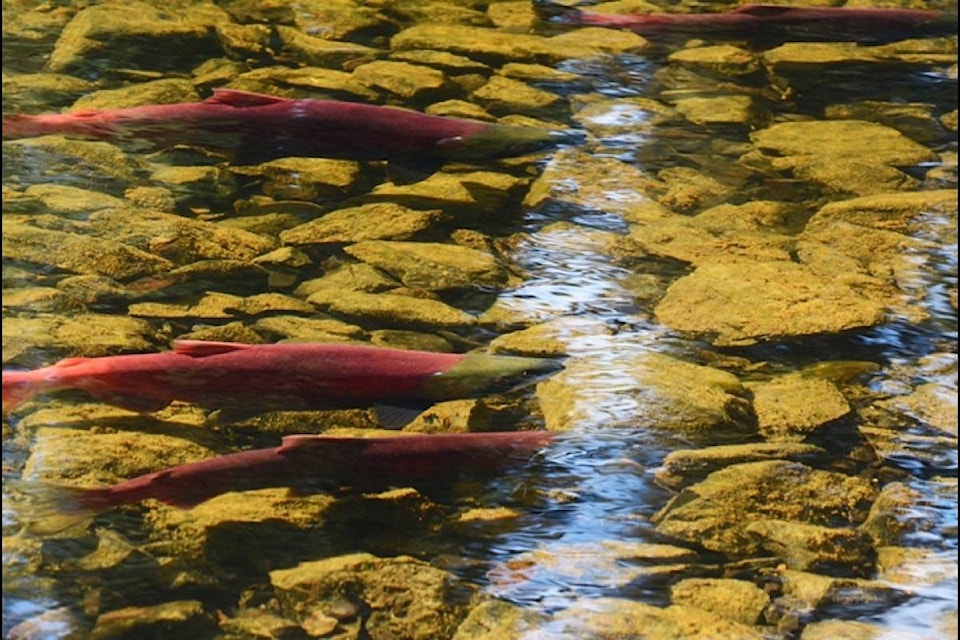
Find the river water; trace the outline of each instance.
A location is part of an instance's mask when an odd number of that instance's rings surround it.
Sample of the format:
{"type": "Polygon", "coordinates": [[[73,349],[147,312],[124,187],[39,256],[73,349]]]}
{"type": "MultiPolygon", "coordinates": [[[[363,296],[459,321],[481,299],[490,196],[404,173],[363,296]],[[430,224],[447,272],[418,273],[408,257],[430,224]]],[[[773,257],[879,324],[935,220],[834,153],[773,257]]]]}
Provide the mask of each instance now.
{"type": "MultiPolygon", "coordinates": [[[[956,421],[942,417],[956,407],[957,275],[956,211],[931,210],[910,224],[902,271],[889,276],[922,313],[889,312],[883,321],[849,330],[791,334],[726,347],[707,334],[674,329],[656,311],[669,286],[692,272],[692,263],[666,251],[624,249],[620,243],[638,223],[634,207],[655,199],[690,217],[714,206],[776,200],[800,207],[799,220],[781,225],[795,233],[826,203],[847,198],[800,171],[753,171],[729,149],[750,150],[751,133],[777,122],[821,122],[831,107],[868,104],[902,105],[907,115],[886,117],[933,152],[933,159],[900,168],[916,192],[956,189],[956,35],[915,49],[933,53],[916,65],[891,55],[888,63],[858,64],[856,60],[738,74],[690,73],[669,56],[705,43],[680,39],[622,51],[531,57],[525,48],[491,54],[460,40],[424,66],[445,71],[484,67],[438,89],[410,94],[367,80],[368,99],[419,110],[452,97],[483,106],[496,116],[527,116],[587,132],[587,145],[553,149],[515,166],[504,160],[477,167],[522,176],[526,196],[512,193],[503,209],[487,206],[457,219],[455,196],[430,195],[448,215],[433,236],[468,226],[471,246],[493,247],[520,279],[500,289],[442,291],[433,297],[483,318],[485,313],[507,320],[453,329],[348,318],[365,328],[422,334],[453,349],[484,348],[516,330],[548,325],[570,364],[564,381],[572,418],[557,418],[536,406],[558,398],[529,388],[510,414],[515,425],[561,430],[554,445],[527,466],[496,480],[430,492],[423,522],[401,509],[360,506],[356,515],[331,514],[320,535],[293,536],[273,549],[255,524],[233,535],[222,554],[211,553],[182,584],[157,578],[162,563],[180,566],[149,506],[101,516],[88,531],[42,539],[23,532],[23,496],[4,485],[4,637],[82,638],[109,609],[195,599],[209,616],[233,617],[269,579],[269,571],[340,554],[409,555],[446,569],[479,593],[543,617],[516,637],[643,637],[570,623],[563,613],[608,597],[667,608],[673,585],[685,578],[747,576],[756,583],[780,570],[775,557],[738,557],[663,534],[654,518],[677,492],[658,481],[657,472],[671,451],[759,441],[734,430],[708,433],[663,430],[657,409],[638,390],[637,361],[655,353],[722,369],[748,381],[849,362],[858,373],[840,385],[853,410],[836,430],[822,429],[805,439],[824,448],[809,465],[904,484],[914,492],[899,547],[924,551],[898,575],[877,578],[899,595],[828,602],[815,611],[769,613],[754,626],[759,638],[800,638],[805,624],[833,620],[870,625],[863,638],[955,638],[957,583],[956,421]],[[685,98],[721,96],[732,84],[735,94],[753,96],[761,112],[711,125],[663,114],[685,98]],[[513,62],[542,66],[513,72],[531,87],[557,96],[550,108],[484,99],[468,90],[513,62]],[[682,184],[645,192],[643,179],[590,184],[593,163],[663,178],[679,168],[737,188],[689,195],[682,184]],[[689,547],[677,570],[645,571],[644,544],[689,547]],[[510,519],[472,528],[450,524],[469,509],[511,509],[510,519]],[[865,434],[883,428],[869,465],[856,458],[865,434]],[[550,175],[550,197],[533,201],[530,183],[550,175]],[[926,405],[879,401],[914,397],[922,387],[932,398],[926,405]],[[125,549],[125,561],[109,561],[111,545],[125,549]],[[250,561],[232,547],[258,546],[250,561]]],[[[220,5],[229,12],[217,40],[151,33],[143,36],[146,50],[169,37],[172,52],[140,56],[109,46],[48,77],[65,33],[79,28],[86,4],[52,3],[38,11],[28,2],[4,10],[4,114],[60,111],[85,95],[168,79],[194,79],[201,98],[214,85],[272,65],[335,69],[345,77],[372,59],[401,59],[404,30],[433,23],[548,37],[569,32],[573,27],[532,21],[526,3],[356,3],[343,1],[336,18],[321,6],[279,9],[270,3],[176,3],[175,13],[220,5]],[[308,64],[289,49],[277,54],[278,24],[371,48],[356,61],[308,64]],[[206,59],[219,62],[213,79],[197,70],[206,59]],[[260,28],[273,35],[256,44],[260,28]]],[[[40,228],[65,229],[88,214],[27,189],[45,185],[74,187],[123,198],[134,188],[161,188],[177,196],[165,213],[224,222],[264,195],[276,195],[287,211],[331,211],[360,201],[377,187],[370,178],[341,196],[308,197],[315,185],[293,172],[281,186],[238,172],[229,180],[164,181],[159,174],[109,174],[95,161],[48,147],[9,154],[4,143],[5,218],[35,215],[40,228]]],[[[54,257],[65,248],[49,246],[50,259],[25,258],[4,227],[4,365],[19,368],[47,365],[66,355],[90,355],[94,344],[115,344],[94,331],[63,346],[42,333],[47,319],[96,314],[144,319],[152,348],[202,328],[260,327],[255,313],[204,317],[136,313],[123,291],[134,279],[117,278],[80,304],[55,304],[34,289],[70,291],[70,276],[103,272],[54,257]],[[24,322],[7,333],[8,318],[24,322]]],[[[69,412],[85,399],[68,397],[46,418],[42,399],[5,418],[4,479],[18,480],[59,461],[42,446],[45,425],[105,436],[131,429],[131,419],[69,412]]],[[[351,260],[337,249],[309,247],[310,264],[278,271],[291,279],[267,281],[204,272],[144,301],[188,305],[212,291],[247,296],[271,291],[294,295],[297,285],[351,260]]],[[[276,444],[276,432],[216,431],[217,451],[276,444]]],[[[181,432],[194,415],[187,410],[142,423],[145,434],[181,432]]],[[[340,97],[326,79],[280,85],[301,97],[340,97]]],[[[332,637],[393,637],[361,625],[358,632],[330,631],[332,637]]],[[[90,477],[77,462],[59,460],[76,477],[106,479],[102,466],[90,477]]],[[[98,637],[139,637],[149,627],[110,633],[101,624],[98,637]]],[[[233,636],[223,625],[209,637],[286,637],[281,632],[233,636]]],[[[764,49],[735,40],[740,50],[759,56],[764,49]]],[[[717,235],[737,233],[734,221],[717,235]]]]}

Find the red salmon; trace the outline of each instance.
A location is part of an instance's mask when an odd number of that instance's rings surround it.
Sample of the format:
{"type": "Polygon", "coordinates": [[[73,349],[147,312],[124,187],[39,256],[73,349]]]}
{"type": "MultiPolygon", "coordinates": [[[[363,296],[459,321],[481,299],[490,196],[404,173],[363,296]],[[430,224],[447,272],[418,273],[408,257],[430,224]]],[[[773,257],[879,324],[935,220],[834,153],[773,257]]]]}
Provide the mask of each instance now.
{"type": "Polygon", "coordinates": [[[557,370],[561,365],[553,359],[479,354],[439,353],[348,344],[285,343],[261,345],[183,340],[174,343],[172,352],[64,359],[50,366],[30,371],[3,371],[3,413],[36,395],[64,389],[79,389],[106,403],[142,413],[156,412],[177,399],[210,408],[237,407],[252,412],[274,409],[366,408],[378,404],[406,405],[477,396],[508,389],[532,376],[557,370]]]}
{"type": "Polygon", "coordinates": [[[809,7],[758,4],[743,5],[726,12],[692,13],[611,14],[583,11],[548,0],[535,0],[536,10],[546,19],[564,23],[615,27],[628,29],[646,37],[661,37],[675,35],[690,37],[728,37],[762,41],[766,43],[792,41],[854,41],[867,44],[874,44],[911,38],[953,35],[957,33],[957,14],[940,11],[916,9],[882,8],[809,7]]]}
{"type": "Polygon", "coordinates": [[[294,156],[429,163],[451,158],[484,158],[517,155],[556,144],[580,141],[580,133],[532,127],[514,126],[425,114],[405,109],[332,100],[287,98],[227,89],[215,89],[212,96],[200,102],[145,106],[105,111],[88,110],[44,115],[17,115],[3,118],[3,140],[55,134],[137,144],[152,149],[184,144],[227,152],[235,164],[253,164],[281,157],[294,156]]]}
{"type": "Polygon", "coordinates": [[[492,476],[510,467],[523,464],[551,442],[551,433],[544,431],[520,431],[452,434],[423,434],[365,438],[307,435],[286,436],[279,447],[243,451],[181,465],[137,477],[112,486],[97,488],[81,488],[17,481],[16,486],[35,499],[29,510],[33,521],[28,528],[35,533],[54,533],[120,505],[151,499],[182,508],[192,507],[225,492],[274,487],[302,487],[316,489],[335,489],[345,486],[354,486],[368,490],[384,489],[393,486],[420,486],[467,476],[492,476]]]}

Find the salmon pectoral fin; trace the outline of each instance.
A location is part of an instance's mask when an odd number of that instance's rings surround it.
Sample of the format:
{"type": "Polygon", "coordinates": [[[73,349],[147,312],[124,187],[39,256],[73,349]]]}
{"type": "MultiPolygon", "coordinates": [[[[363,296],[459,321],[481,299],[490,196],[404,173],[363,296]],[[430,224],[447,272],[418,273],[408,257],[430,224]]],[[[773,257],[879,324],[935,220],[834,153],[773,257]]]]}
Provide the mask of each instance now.
{"type": "Polygon", "coordinates": [[[439,157],[420,156],[390,158],[387,167],[388,178],[396,185],[402,185],[420,182],[438,171],[444,163],[444,159],[439,157]]]}

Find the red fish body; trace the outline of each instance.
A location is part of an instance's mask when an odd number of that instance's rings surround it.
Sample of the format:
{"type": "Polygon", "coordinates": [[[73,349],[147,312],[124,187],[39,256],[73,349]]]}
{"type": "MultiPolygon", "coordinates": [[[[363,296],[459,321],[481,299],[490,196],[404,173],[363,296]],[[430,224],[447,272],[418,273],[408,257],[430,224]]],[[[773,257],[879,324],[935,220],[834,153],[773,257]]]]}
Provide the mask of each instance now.
{"type": "Polygon", "coordinates": [[[743,5],[727,12],[684,14],[661,13],[647,14],[606,14],[577,10],[541,0],[535,3],[540,13],[549,19],[576,24],[625,28],[647,37],[682,35],[689,37],[728,37],[767,41],[855,41],[863,43],[879,43],[917,37],[947,36],[957,33],[957,15],[934,10],[828,7],[806,7],[758,4],[743,5]]]}
{"type": "Polygon", "coordinates": [[[321,99],[293,99],[226,89],[216,89],[212,96],[201,102],[137,107],[104,111],[82,111],[43,115],[18,115],[3,118],[3,140],[55,134],[68,136],[145,144],[150,148],[161,148],[179,144],[197,146],[228,152],[236,164],[251,164],[286,156],[323,157],[365,160],[385,160],[422,157],[443,158],[491,157],[515,155],[574,139],[572,133],[529,127],[502,125],[464,119],[431,115],[399,108],[321,99]]]}
{"type": "Polygon", "coordinates": [[[196,341],[178,341],[171,352],[68,359],[34,371],[3,371],[3,412],[36,395],[63,389],[79,389],[108,404],[144,413],[158,411],[176,399],[212,408],[237,407],[248,409],[302,409],[363,408],[378,404],[429,402],[474,396],[515,385],[526,376],[556,370],[559,366],[555,360],[492,355],[438,353],[347,344],[287,343],[260,345],[196,341]]]}
{"type": "Polygon", "coordinates": [[[36,533],[52,533],[120,505],[151,499],[182,508],[192,507],[225,492],[274,487],[301,487],[334,489],[343,486],[356,486],[367,490],[384,489],[393,486],[420,486],[465,476],[490,476],[526,462],[538,451],[551,443],[551,433],[544,431],[519,431],[451,434],[422,434],[372,438],[359,438],[313,435],[286,436],[279,447],[242,451],[169,468],[134,478],[109,487],[80,488],[24,483],[19,485],[46,503],[34,507],[34,522],[29,529],[36,533]]]}

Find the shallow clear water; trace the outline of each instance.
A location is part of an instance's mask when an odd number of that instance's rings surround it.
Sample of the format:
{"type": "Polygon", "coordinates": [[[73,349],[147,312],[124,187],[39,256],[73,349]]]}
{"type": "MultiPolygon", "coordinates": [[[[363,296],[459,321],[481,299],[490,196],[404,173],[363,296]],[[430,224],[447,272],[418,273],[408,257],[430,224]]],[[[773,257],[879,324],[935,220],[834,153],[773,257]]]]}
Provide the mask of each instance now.
{"type": "MultiPolygon", "coordinates": [[[[564,318],[607,327],[605,332],[572,333],[565,340],[569,357],[594,365],[575,382],[590,398],[575,431],[564,435],[530,466],[496,481],[439,492],[438,503],[452,515],[466,504],[514,507],[520,515],[499,530],[402,530],[391,536],[365,529],[372,523],[348,521],[331,533],[333,551],[359,547],[386,555],[406,553],[442,564],[443,557],[459,556],[452,569],[497,597],[550,614],[582,599],[613,595],[668,606],[670,577],[638,572],[630,561],[609,552],[613,545],[662,542],[650,520],[673,495],[655,482],[654,472],[670,451],[718,443],[655,430],[657,415],[645,415],[631,391],[638,385],[631,359],[639,353],[660,351],[682,356],[713,350],[707,343],[669,331],[654,320],[649,303],[630,288],[631,276],[649,276],[649,287],[664,287],[685,272],[684,264],[648,257],[642,265],[626,263],[610,255],[608,237],[625,233],[630,225],[619,212],[598,206],[550,206],[523,210],[517,220],[482,230],[504,237],[519,233],[508,257],[523,275],[522,284],[496,293],[497,304],[531,324],[564,318]]],[[[791,371],[817,363],[845,359],[877,362],[879,369],[866,386],[875,392],[898,394],[929,381],[940,384],[945,393],[956,392],[956,367],[916,364],[930,354],[956,359],[957,312],[955,305],[957,270],[956,220],[930,216],[915,235],[929,242],[928,248],[912,255],[913,269],[903,289],[922,298],[929,318],[921,322],[899,319],[879,327],[843,334],[718,351],[722,355],[764,364],[768,370],[791,371]]],[[[932,524],[910,538],[910,545],[933,552],[916,565],[910,600],[889,610],[855,609],[832,612],[837,618],[878,622],[888,638],[933,638],[933,625],[944,612],[956,611],[957,574],[956,438],[943,437],[904,410],[911,427],[902,430],[899,451],[884,463],[907,473],[920,496],[917,518],[932,524]]],[[[615,158],[649,172],[708,161],[689,152],[710,136],[742,144],[748,132],[734,128],[716,134],[692,127],[687,131],[658,132],[648,111],[622,104],[583,125],[613,129],[591,148],[596,157],[615,158]]],[[[837,101],[834,87],[843,85],[847,102],[855,99],[931,101],[943,111],[956,110],[956,78],[890,69],[875,75],[848,73],[806,86],[793,101],[772,108],[777,116],[820,118],[823,107],[837,101]]],[[[18,623],[61,606],[78,607],[90,576],[72,576],[68,563],[37,577],[21,566],[24,556],[4,544],[4,637],[18,623]]],[[[678,89],[656,75],[665,59],[632,55],[587,62],[569,61],[558,67],[581,75],[592,92],[608,98],[655,97],[678,89]]],[[[41,156],[4,169],[5,186],[57,183],[97,190],[84,173],[48,175],[41,156]]],[[[161,585],[130,585],[137,571],[126,566],[122,572],[98,576],[98,589],[137,589],[139,602],[163,602],[172,596],[161,585]]],[[[30,444],[15,436],[4,441],[4,477],[18,478],[30,444]]],[[[4,47],[5,74],[36,70],[35,55],[20,42],[4,47]]],[[[98,526],[119,531],[131,542],[147,536],[135,517],[128,521],[123,514],[98,518],[98,526]]],[[[773,177],[768,183],[751,184],[729,200],[776,199],[785,186],[773,177]]],[[[89,554],[91,540],[49,542],[54,557],[89,554]]],[[[19,523],[17,504],[4,488],[4,535],[16,533],[19,523]]],[[[640,195],[614,185],[604,194],[609,202],[632,201],[640,195]]],[[[45,638],[65,637],[69,624],[51,622],[44,626],[45,638]]],[[[312,558],[310,549],[288,549],[283,562],[312,558]]],[[[803,199],[810,186],[793,184],[784,199],[803,199]]],[[[936,149],[956,152],[956,133],[950,140],[931,143],[936,149]]],[[[736,171],[722,155],[708,158],[710,165],[736,171]]],[[[841,452],[850,446],[842,434],[829,443],[841,452]]],[[[698,558],[703,576],[709,574],[709,553],[698,558]]],[[[102,310],[123,314],[126,304],[102,310]]],[[[560,188],[579,189],[574,178],[560,188]]],[[[823,460],[824,466],[845,461],[823,460]]],[[[460,303],[470,309],[469,296],[460,303]]]]}

